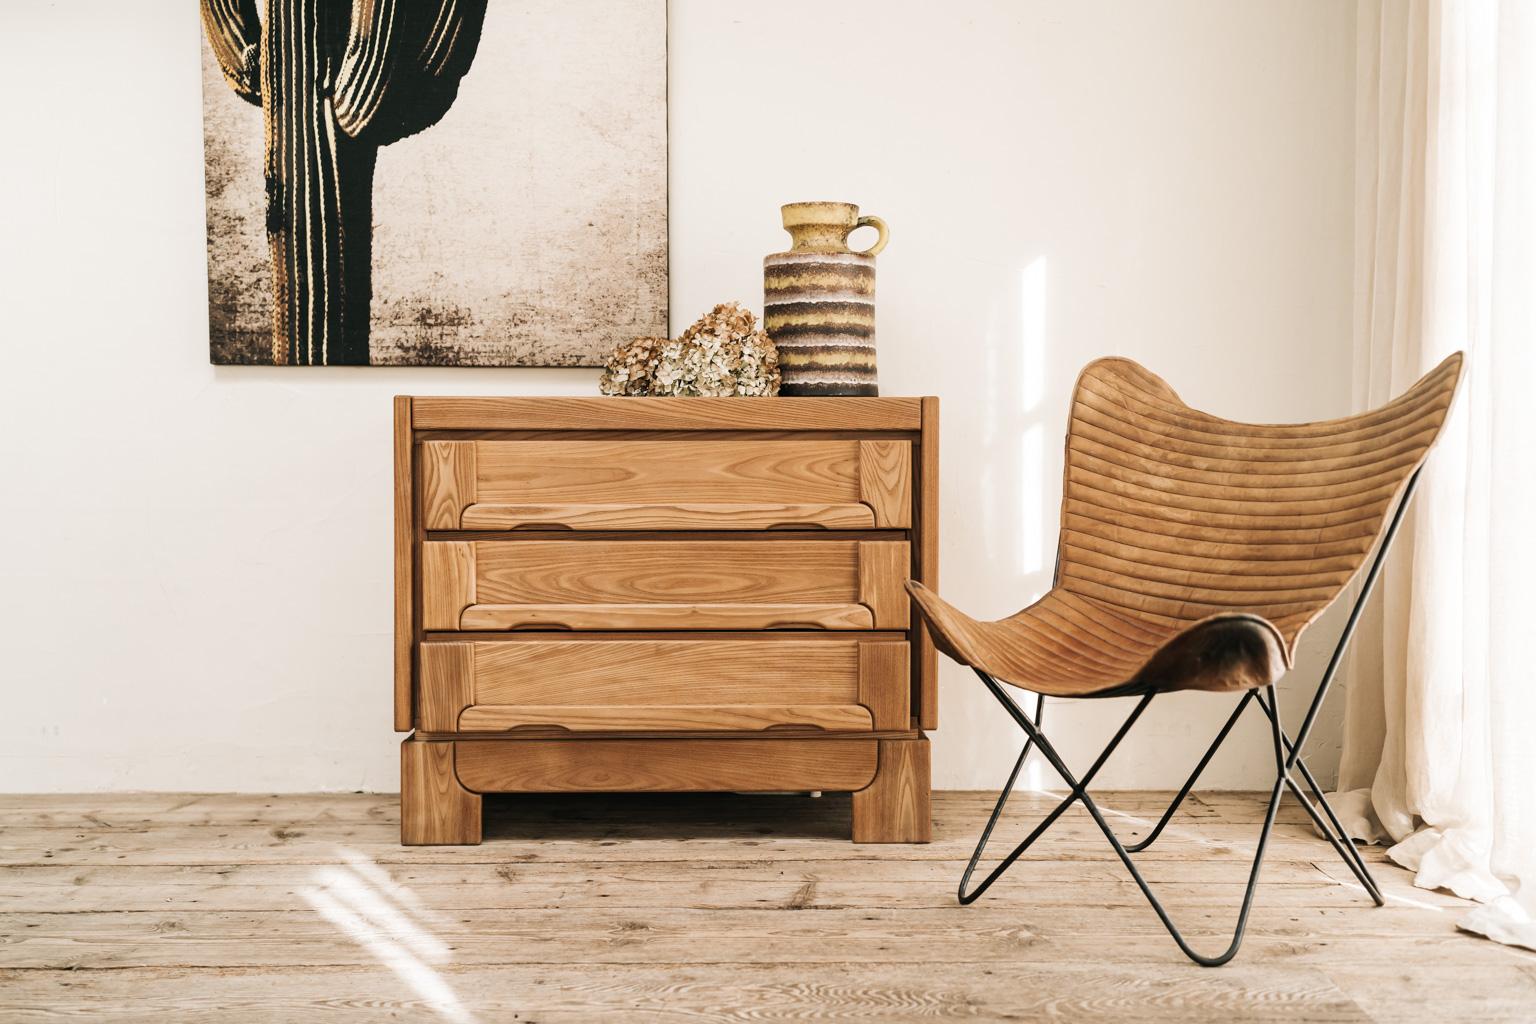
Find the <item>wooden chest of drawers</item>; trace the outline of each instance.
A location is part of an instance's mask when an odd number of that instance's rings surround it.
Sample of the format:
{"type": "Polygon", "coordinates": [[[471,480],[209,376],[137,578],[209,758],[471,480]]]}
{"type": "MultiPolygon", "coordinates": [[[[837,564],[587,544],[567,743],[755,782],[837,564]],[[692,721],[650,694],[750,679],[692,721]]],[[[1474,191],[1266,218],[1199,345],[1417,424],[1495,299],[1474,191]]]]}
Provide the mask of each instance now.
{"type": "Polygon", "coordinates": [[[409,844],[477,843],[482,793],[617,791],[852,791],[854,840],[912,843],[929,839],[929,756],[924,730],[936,727],[934,648],[909,611],[905,579],[937,582],[937,399],[906,398],[649,399],[398,397],[394,409],[396,603],[394,720],[402,733],[402,842],[409,844]]]}

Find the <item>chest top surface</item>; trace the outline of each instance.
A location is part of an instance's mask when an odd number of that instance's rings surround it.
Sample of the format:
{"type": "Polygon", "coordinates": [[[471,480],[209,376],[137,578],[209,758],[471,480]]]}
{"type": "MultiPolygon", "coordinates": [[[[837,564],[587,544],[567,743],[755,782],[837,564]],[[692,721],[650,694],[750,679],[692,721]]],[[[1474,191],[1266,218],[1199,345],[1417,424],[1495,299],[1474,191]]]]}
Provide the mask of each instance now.
{"type": "Polygon", "coordinates": [[[925,406],[937,400],[911,397],[718,398],[524,397],[423,396],[410,398],[412,428],[416,430],[678,430],[921,431],[925,406]]]}

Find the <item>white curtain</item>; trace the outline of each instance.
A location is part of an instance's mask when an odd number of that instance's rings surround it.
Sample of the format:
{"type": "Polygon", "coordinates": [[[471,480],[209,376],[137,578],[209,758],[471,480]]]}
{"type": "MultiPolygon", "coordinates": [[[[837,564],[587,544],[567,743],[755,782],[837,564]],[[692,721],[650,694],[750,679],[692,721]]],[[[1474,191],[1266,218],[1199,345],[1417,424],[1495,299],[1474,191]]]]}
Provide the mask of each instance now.
{"type": "Polygon", "coordinates": [[[1337,806],[1356,837],[1393,843],[1389,857],[1416,872],[1416,883],[1485,902],[1460,923],[1469,930],[1536,948],[1536,459],[1536,3],[1523,0],[1361,0],[1358,4],[1356,238],[1356,378],[1361,406],[1381,404],[1457,348],[1469,354],[1463,388],[1383,580],[1382,599],[1362,627],[1350,680],[1337,806]]]}

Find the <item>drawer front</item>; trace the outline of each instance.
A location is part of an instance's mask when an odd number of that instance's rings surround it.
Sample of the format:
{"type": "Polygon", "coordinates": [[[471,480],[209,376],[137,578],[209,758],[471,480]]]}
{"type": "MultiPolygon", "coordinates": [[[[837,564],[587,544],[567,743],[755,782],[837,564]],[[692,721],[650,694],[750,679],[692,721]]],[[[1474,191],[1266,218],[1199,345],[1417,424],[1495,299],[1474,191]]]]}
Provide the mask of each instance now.
{"type": "Polygon", "coordinates": [[[877,771],[880,741],[872,738],[833,738],[665,739],[527,740],[511,743],[498,739],[454,741],[455,772],[461,785],[474,792],[770,792],[790,790],[858,791],[871,784],[877,771]]]}
{"type": "Polygon", "coordinates": [[[500,641],[430,641],[422,644],[420,727],[428,732],[491,731],[553,727],[578,733],[755,731],[790,726],[814,727],[834,733],[908,729],[909,725],[909,648],[907,642],[848,639],[797,639],[767,635],[748,639],[652,639],[546,638],[500,641]]]}
{"type": "Polygon", "coordinates": [[[426,631],[545,629],[602,630],[657,629],[905,629],[909,622],[908,599],[902,584],[910,574],[910,549],[906,541],[756,540],[428,541],[422,545],[422,611],[426,631]]]}
{"type": "Polygon", "coordinates": [[[583,530],[761,529],[789,526],[837,529],[908,528],[911,523],[911,442],[898,440],[568,440],[487,441],[426,441],[422,446],[424,524],[428,530],[552,528],[583,530]]]}

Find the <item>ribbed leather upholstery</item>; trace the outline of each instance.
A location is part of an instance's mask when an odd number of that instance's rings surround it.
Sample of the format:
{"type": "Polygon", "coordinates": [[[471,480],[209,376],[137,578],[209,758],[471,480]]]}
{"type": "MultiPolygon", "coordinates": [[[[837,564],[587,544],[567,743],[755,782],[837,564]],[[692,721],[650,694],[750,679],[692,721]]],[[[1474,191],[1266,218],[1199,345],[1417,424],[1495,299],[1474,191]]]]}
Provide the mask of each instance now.
{"type": "Polygon", "coordinates": [[[1268,686],[1289,668],[1301,632],[1339,596],[1383,534],[1396,500],[1440,433],[1460,376],[1462,356],[1452,355],[1396,400],[1359,416],[1310,424],[1256,425],[1225,420],[1190,409],[1162,379],[1127,358],[1102,358],[1083,369],[1075,388],[1067,442],[1059,557],[1055,587],[1038,602],[1004,620],[980,623],[914,581],[909,588],[941,651],[1002,681],[1054,696],[1090,696],[1182,689],[1226,691],[1268,686]]]}

